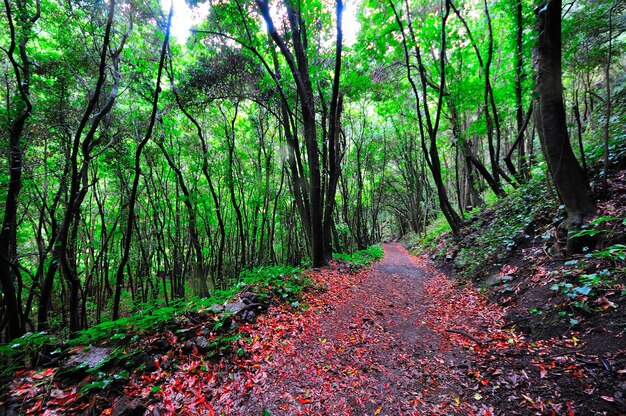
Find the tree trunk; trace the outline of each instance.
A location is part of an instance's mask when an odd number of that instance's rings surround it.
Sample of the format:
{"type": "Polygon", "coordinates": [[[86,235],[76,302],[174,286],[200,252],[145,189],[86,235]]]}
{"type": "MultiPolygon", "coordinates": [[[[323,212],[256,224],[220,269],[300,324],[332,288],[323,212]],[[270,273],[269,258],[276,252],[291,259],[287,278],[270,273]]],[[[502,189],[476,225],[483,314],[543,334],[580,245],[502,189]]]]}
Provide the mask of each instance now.
{"type": "Polygon", "coordinates": [[[335,63],[330,110],[328,145],[329,178],[326,192],[323,222],[324,244],[324,249],[326,261],[332,260],[332,252],[331,235],[333,227],[333,213],[335,206],[335,197],[339,178],[341,174],[341,162],[343,155],[339,140],[341,125],[341,115],[343,108],[343,96],[339,92],[341,68],[341,60],[343,36],[342,24],[343,4],[342,0],[337,0],[336,5],[336,12],[337,28],[335,54],[335,63]]]}
{"type": "MultiPolygon", "coordinates": [[[[293,52],[279,34],[270,15],[268,0],[256,0],[259,11],[267,26],[268,33],[285,59],[294,81],[299,98],[304,140],[307,156],[309,183],[308,189],[310,233],[310,253],[314,267],[319,267],[327,264],[326,251],[326,243],[324,239],[324,195],[322,187],[321,172],[317,134],[315,102],[309,69],[307,53],[307,36],[304,22],[295,2],[285,2],[287,19],[289,23],[290,35],[293,52]]],[[[283,112],[288,104],[285,99],[283,101],[283,112]]],[[[294,183],[294,192],[297,191],[297,183],[294,183]]]]}
{"type": "MultiPolygon", "coordinates": [[[[526,163],[525,147],[523,138],[526,124],[524,117],[522,97],[523,93],[522,79],[524,78],[523,65],[523,5],[522,0],[517,0],[515,6],[516,49],[515,54],[515,91],[516,113],[517,140],[520,140],[518,147],[519,151],[519,166],[521,167],[519,176],[511,172],[521,184],[528,179],[525,175],[523,167],[526,163]]],[[[508,161],[505,157],[506,166],[511,159],[507,153],[508,161]]],[[[511,149],[515,148],[514,144],[511,149]]],[[[532,105],[529,107],[532,109],[532,105]]]]}
{"type": "Polygon", "coordinates": [[[428,81],[425,67],[422,61],[422,55],[411,22],[408,3],[404,2],[407,9],[407,25],[413,41],[415,53],[421,84],[422,108],[420,108],[420,95],[412,75],[410,56],[407,41],[402,22],[393,1],[389,1],[395,15],[402,37],[407,75],[416,99],[416,108],[422,148],[424,152],[428,166],[431,171],[437,190],[437,194],[440,208],[448,223],[455,238],[460,237],[460,231],[463,221],[459,214],[455,211],[450,202],[443,179],[440,159],[436,141],[442,109],[442,103],[445,90],[446,23],[449,16],[450,3],[446,1],[445,13],[442,17],[441,26],[441,45],[439,57],[439,79],[437,103],[434,119],[431,115],[427,93],[428,81]],[[427,144],[425,129],[429,140],[427,144]],[[422,117],[422,109],[424,114],[422,117]]]}
{"type": "Polygon", "coordinates": [[[602,197],[606,198],[608,194],[608,179],[609,157],[609,141],[611,117],[612,113],[611,100],[611,95],[610,72],[612,56],[612,43],[613,33],[612,28],[614,3],[609,10],[608,29],[608,43],[607,60],[605,68],[606,99],[606,112],[604,126],[603,161],[602,184],[602,197]]]}
{"type": "Polygon", "coordinates": [[[546,160],[560,198],[565,206],[567,213],[568,242],[567,247],[568,254],[577,252],[590,243],[582,238],[573,238],[572,235],[591,219],[596,211],[595,201],[591,197],[584,175],[572,150],[568,135],[561,77],[562,66],[561,59],[561,0],[551,0],[538,9],[538,60],[537,65],[539,97],[541,139],[546,160]]]}
{"type": "Polygon", "coordinates": [[[2,291],[7,312],[8,334],[8,339],[13,339],[23,334],[25,330],[24,318],[19,294],[15,289],[15,283],[21,279],[17,262],[17,223],[18,197],[22,188],[23,152],[22,134],[32,110],[32,105],[30,101],[30,68],[31,62],[27,52],[27,43],[29,39],[30,30],[40,16],[40,5],[38,1],[36,11],[31,17],[26,12],[26,5],[19,1],[17,17],[19,21],[17,29],[23,29],[26,33],[16,33],[16,27],[13,18],[13,11],[9,1],[5,0],[4,6],[9,28],[10,42],[8,50],[4,50],[8,57],[15,76],[15,80],[21,103],[16,106],[20,109],[11,115],[12,108],[8,108],[9,114],[9,133],[9,179],[4,209],[2,228],[0,232],[0,287],[2,291]],[[15,53],[17,47],[20,63],[16,58],[15,53]]]}
{"type": "Polygon", "coordinates": [[[143,149],[150,139],[152,135],[153,129],[156,121],[158,108],[158,100],[161,90],[160,84],[169,40],[171,22],[173,11],[173,6],[169,12],[167,20],[165,37],[162,45],[155,89],[152,104],[152,108],[150,120],[145,136],[138,145],[135,154],[135,173],[132,185],[131,193],[128,200],[129,208],[126,226],[126,234],[123,242],[122,257],[116,273],[115,290],[112,318],[114,320],[119,319],[119,309],[124,279],[124,269],[129,260],[130,248],[132,242],[134,215],[140,176],[141,172],[140,161],[143,149]]]}

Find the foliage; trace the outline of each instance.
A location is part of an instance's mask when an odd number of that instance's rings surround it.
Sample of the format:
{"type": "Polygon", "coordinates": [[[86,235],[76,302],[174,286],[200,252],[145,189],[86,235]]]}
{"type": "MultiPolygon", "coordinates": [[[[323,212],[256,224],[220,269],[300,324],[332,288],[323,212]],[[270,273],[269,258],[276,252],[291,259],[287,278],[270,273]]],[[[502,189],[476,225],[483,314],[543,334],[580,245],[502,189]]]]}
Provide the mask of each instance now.
{"type": "Polygon", "coordinates": [[[357,268],[365,267],[381,259],[384,254],[383,249],[381,244],[371,246],[369,249],[357,251],[351,254],[344,254],[336,253],[333,255],[335,259],[343,261],[349,263],[353,266],[357,268]]]}
{"type": "Polygon", "coordinates": [[[291,302],[296,301],[303,290],[311,285],[311,281],[302,273],[302,269],[296,267],[284,266],[267,266],[256,268],[250,271],[245,271],[241,273],[241,277],[242,281],[238,287],[245,287],[263,292],[267,295],[277,297],[280,302],[291,302]]]}
{"type": "MultiPolygon", "coordinates": [[[[36,357],[38,353],[51,348],[57,348],[51,355],[57,356],[73,348],[88,345],[98,345],[104,342],[124,346],[136,342],[140,336],[162,330],[172,325],[172,322],[187,313],[205,309],[215,304],[224,304],[234,299],[237,293],[243,290],[253,290],[266,297],[275,298],[280,302],[295,302],[304,290],[311,285],[311,281],[303,274],[301,269],[289,266],[270,266],[242,272],[240,276],[240,283],[226,291],[215,291],[213,295],[207,298],[193,298],[187,301],[180,299],[171,302],[168,306],[156,308],[149,303],[136,304],[134,314],[114,321],[106,321],[79,332],[76,336],[63,342],[46,332],[29,333],[4,345],[0,345],[0,360],[11,364],[4,367],[1,376],[10,376],[16,369],[25,367],[24,359],[28,357],[36,357]]],[[[140,351],[124,352],[119,349],[106,360],[129,359],[140,351]]],[[[215,342],[214,347],[220,349],[226,348],[235,340],[228,337],[219,337],[215,342]]],[[[103,387],[104,381],[100,380],[90,388],[103,387]]],[[[215,330],[221,326],[218,321],[215,330]]],[[[98,370],[91,368],[90,373],[98,370]]]]}
{"type": "Polygon", "coordinates": [[[513,192],[493,206],[477,213],[468,220],[468,225],[464,232],[465,237],[461,240],[457,248],[455,242],[445,238],[445,234],[441,234],[445,228],[445,224],[435,222],[432,227],[441,227],[440,232],[427,235],[423,241],[424,248],[434,250],[437,257],[446,261],[453,261],[454,265],[460,276],[466,279],[480,279],[488,273],[491,265],[500,263],[513,252],[516,246],[522,242],[539,236],[528,234],[534,232],[534,224],[544,221],[544,216],[555,210],[556,202],[547,190],[541,184],[546,180],[538,176],[531,181],[513,192]]]}
{"type": "MultiPolygon", "coordinates": [[[[2,285],[0,308],[0,342],[10,342],[8,322],[15,323],[26,337],[13,353],[9,344],[1,347],[7,353],[30,355],[45,344],[58,344],[72,337],[71,346],[161,327],[174,315],[229,300],[242,286],[265,287],[277,298],[295,299],[307,283],[296,269],[311,262],[310,226],[305,219],[311,198],[297,196],[298,188],[336,204],[329,221],[335,253],[350,253],[380,241],[414,235],[421,247],[436,248],[440,257],[453,259],[465,276],[483,273],[486,261],[499,261],[519,240],[537,210],[554,208],[532,116],[516,150],[510,148],[518,135],[517,110],[527,111],[534,99],[531,51],[535,41],[533,2],[453,2],[459,13],[450,12],[443,28],[444,3],[432,0],[399,2],[362,1],[355,5],[361,25],[354,44],[344,44],[339,90],[341,109],[332,115],[336,25],[333,2],[288,2],[288,6],[304,5],[300,13],[305,56],[295,57],[311,78],[313,123],[305,127],[301,109],[305,99],[298,91],[287,57],[269,41],[257,1],[209,2],[188,41],[170,40],[161,85],[155,85],[167,23],[162,5],[121,0],[75,5],[57,0],[7,0],[0,21],[1,63],[8,71],[0,89],[0,195],[0,218],[17,200],[15,224],[7,224],[1,264],[11,271],[2,285]],[[487,233],[453,253],[450,244],[438,243],[450,228],[441,213],[439,198],[444,192],[472,229],[485,228],[487,233]],[[432,142],[439,154],[442,189],[428,172],[433,159],[424,145],[429,123],[421,117],[433,110],[439,94],[441,116],[432,142]],[[28,86],[32,109],[16,143],[21,150],[18,159],[9,145],[12,127],[26,104],[19,88],[28,86]],[[305,183],[315,171],[306,162],[319,153],[321,188],[315,191],[305,183]],[[158,98],[155,129],[136,161],[133,157],[147,134],[154,98],[158,98]],[[513,166],[526,173],[516,179],[501,162],[511,149],[513,166]],[[338,116],[337,146],[329,148],[329,121],[338,116]],[[316,130],[308,145],[320,144],[320,151],[309,151],[301,139],[312,125],[316,130]],[[339,172],[336,196],[326,198],[332,170],[339,172]],[[510,200],[493,191],[487,182],[496,175],[510,200]],[[128,264],[121,269],[123,241],[132,236],[128,264]],[[492,216],[489,222],[472,222],[473,214],[482,210],[492,216]],[[111,37],[105,46],[105,29],[112,4],[111,37]],[[138,177],[137,200],[130,202],[132,179],[138,177]],[[339,166],[329,166],[331,149],[341,156],[339,166]],[[120,307],[122,320],[109,322],[114,308],[120,307]],[[8,195],[10,184],[19,188],[19,195],[8,195]],[[112,272],[120,269],[120,286],[112,272]],[[8,312],[12,301],[20,313],[8,312]],[[19,183],[10,176],[20,171],[19,183]],[[10,165],[23,160],[19,170],[10,165]],[[120,289],[121,301],[112,295],[120,289]]],[[[582,151],[596,167],[604,157],[603,129],[607,102],[615,108],[608,122],[610,161],[616,165],[624,154],[623,6],[614,2],[584,0],[564,14],[564,78],[571,139],[577,138],[572,107],[580,107],[582,151]],[[598,86],[603,84],[608,63],[613,94],[609,101],[598,86]],[[611,5],[616,5],[613,26],[606,17],[611,5]],[[612,56],[607,43],[612,31],[612,56]]],[[[373,262],[381,253],[371,249],[356,254],[335,256],[359,266],[373,262]]],[[[623,249],[618,241],[593,254],[617,262],[623,260],[623,249]]],[[[288,48],[295,47],[288,19],[276,19],[277,30],[288,48]]],[[[277,17],[288,11],[275,1],[277,17]]]]}

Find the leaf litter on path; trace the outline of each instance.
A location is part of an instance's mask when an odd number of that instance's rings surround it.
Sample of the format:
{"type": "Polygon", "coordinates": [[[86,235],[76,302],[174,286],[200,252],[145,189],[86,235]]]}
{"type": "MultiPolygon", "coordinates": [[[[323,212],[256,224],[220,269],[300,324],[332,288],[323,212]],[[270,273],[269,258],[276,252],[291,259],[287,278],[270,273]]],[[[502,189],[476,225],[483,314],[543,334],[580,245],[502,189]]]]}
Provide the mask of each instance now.
{"type": "Polygon", "coordinates": [[[472,286],[460,286],[419,258],[410,257],[399,244],[385,245],[385,258],[370,270],[353,271],[340,262],[308,273],[315,283],[296,308],[287,304],[274,305],[252,325],[243,323],[229,353],[221,358],[208,358],[194,350],[186,353],[173,349],[157,357],[153,370],[133,373],[121,389],[92,397],[78,396],[76,386],[64,387],[55,385],[54,372],[18,374],[13,382],[13,391],[37,401],[26,410],[26,414],[61,414],[70,409],[110,415],[132,410],[138,414],[259,415],[494,415],[575,414],[577,405],[569,391],[563,394],[558,378],[567,378],[571,391],[580,391],[579,400],[583,400],[591,385],[587,371],[575,358],[576,338],[530,343],[511,330],[503,330],[505,310],[490,302],[472,286]],[[55,393],[42,397],[40,393],[45,389],[55,393]]]}

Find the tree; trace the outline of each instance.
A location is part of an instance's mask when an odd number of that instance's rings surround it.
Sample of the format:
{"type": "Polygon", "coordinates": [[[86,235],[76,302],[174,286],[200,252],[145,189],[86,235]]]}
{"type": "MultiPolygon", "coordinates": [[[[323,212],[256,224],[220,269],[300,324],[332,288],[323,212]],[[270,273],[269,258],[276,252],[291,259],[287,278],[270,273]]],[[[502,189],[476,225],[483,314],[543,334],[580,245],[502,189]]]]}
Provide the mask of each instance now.
{"type": "Polygon", "coordinates": [[[28,53],[27,44],[33,35],[32,28],[41,15],[41,6],[38,0],[34,5],[29,2],[17,2],[17,22],[14,16],[15,11],[9,0],[4,0],[5,12],[9,28],[10,40],[9,48],[5,51],[12,66],[18,103],[14,108],[9,108],[8,120],[9,136],[9,180],[4,209],[2,228],[0,232],[0,285],[7,310],[8,326],[8,338],[12,339],[24,333],[24,319],[19,297],[15,290],[16,280],[21,279],[17,260],[17,231],[18,199],[22,186],[23,156],[24,152],[23,133],[33,108],[30,98],[31,69],[32,63],[28,53]]]}
{"type": "Polygon", "coordinates": [[[596,211],[595,201],[591,197],[590,190],[584,174],[572,150],[568,134],[563,96],[561,52],[562,47],[561,36],[561,0],[552,0],[541,5],[537,11],[539,40],[538,38],[537,79],[537,85],[539,93],[539,128],[543,151],[557,192],[567,211],[567,224],[568,234],[567,253],[579,252],[588,241],[571,237],[591,220],[596,211]]]}
{"type": "Polygon", "coordinates": [[[437,142],[437,136],[439,131],[443,107],[443,100],[446,90],[445,67],[446,63],[446,26],[450,13],[450,4],[447,0],[441,14],[439,56],[437,60],[439,75],[439,84],[433,84],[428,75],[423,61],[421,48],[413,28],[408,2],[406,2],[406,22],[412,43],[409,43],[400,14],[391,0],[389,3],[392,9],[401,34],[405,60],[405,66],[408,78],[416,100],[416,110],[422,148],[429,168],[436,186],[439,205],[455,237],[459,236],[463,221],[450,202],[443,178],[441,162],[437,142]],[[431,112],[428,94],[428,88],[434,88],[437,92],[435,110],[431,112]],[[417,65],[420,84],[419,88],[413,79],[412,70],[417,65]],[[410,46],[412,46],[417,63],[416,65],[411,62],[410,46]]]}
{"type": "Polygon", "coordinates": [[[338,144],[339,131],[338,131],[341,106],[339,102],[339,81],[341,66],[343,1],[336,0],[336,17],[337,27],[335,63],[330,112],[328,141],[326,145],[328,156],[329,175],[325,197],[322,180],[316,121],[316,104],[309,66],[307,29],[302,17],[302,11],[291,1],[284,2],[291,35],[292,51],[278,32],[270,14],[269,4],[267,0],[255,0],[261,15],[267,26],[268,33],[286,61],[298,92],[309,175],[308,191],[311,257],[314,267],[325,266],[332,255],[330,236],[332,214],[335,204],[334,200],[340,173],[339,167],[340,155],[338,144]]]}
{"type": "Polygon", "coordinates": [[[161,90],[161,79],[165,64],[165,60],[167,56],[167,49],[169,41],[171,23],[173,12],[173,6],[172,4],[167,19],[165,29],[165,36],[162,45],[159,60],[157,75],[152,101],[152,108],[148,126],[145,135],[138,145],[135,154],[135,166],[131,192],[128,202],[129,206],[126,224],[126,233],[123,244],[122,258],[118,266],[115,279],[115,292],[112,316],[114,320],[119,318],[119,311],[121,295],[124,279],[124,270],[129,259],[130,248],[134,229],[135,213],[135,209],[141,172],[141,166],[140,164],[143,150],[152,136],[153,131],[157,118],[158,107],[161,90]]]}

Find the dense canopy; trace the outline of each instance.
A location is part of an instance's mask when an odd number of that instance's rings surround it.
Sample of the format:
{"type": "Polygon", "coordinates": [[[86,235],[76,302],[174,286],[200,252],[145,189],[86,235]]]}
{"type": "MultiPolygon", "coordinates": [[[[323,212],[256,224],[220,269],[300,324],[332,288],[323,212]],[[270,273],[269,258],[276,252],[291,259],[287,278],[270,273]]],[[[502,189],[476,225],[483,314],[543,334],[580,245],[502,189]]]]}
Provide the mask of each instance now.
{"type": "Polygon", "coordinates": [[[457,237],[467,217],[529,182],[546,188],[546,172],[550,172],[573,227],[584,227],[596,210],[586,182],[589,161],[609,163],[613,146],[624,138],[624,2],[613,0],[561,2],[451,0],[361,1],[236,1],[188,2],[196,16],[189,36],[171,37],[172,14],[169,4],[147,1],[4,0],[0,22],[3,80],[0,86],[0,173],[3,226],[0,241],[0,329],[4,342],[30,331],[47,330],[67,336],[98,323],[133,313],[141,305],[164,306],[175,300],[207,295],[240,282],[240,272],[271,264],[324,266],[335,253],[351,252],[381,240],[448,229],[457,237]],[[568,148],[568,168],[552,160],[568,148]]]}

